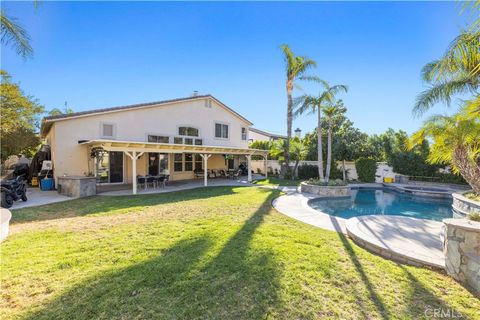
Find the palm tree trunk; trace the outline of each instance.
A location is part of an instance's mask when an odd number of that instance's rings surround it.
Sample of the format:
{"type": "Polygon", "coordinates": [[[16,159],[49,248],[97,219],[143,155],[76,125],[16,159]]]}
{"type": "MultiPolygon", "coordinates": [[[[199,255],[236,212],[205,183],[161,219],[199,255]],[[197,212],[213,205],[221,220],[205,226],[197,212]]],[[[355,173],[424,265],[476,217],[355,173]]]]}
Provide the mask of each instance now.
{"type": "Polygon", "coordinates": [[[346,176],[345,163],[345,159],[342,160],[342,165],[343,179],[344,183],[346,180],[346,176]]]}
{"type": "Polygon", "coordinates": [[[332,154],[332,124],[330,120],[329,122],[328,132],[327,141],[327,158],[326,171],[326,175],[325,179],[328,183],[329,180],[331,168],[331,166],[332,158],[331,160],[332,154]]]}
{"type": "Polygon", "coordinates": [[[323,164],[323,159],[322,140],[321,119],[321,110],[319,105],[318,108],[318,113],[317,134],[317,142],[318,146],[317,151],[318,155],[317,157],[318,161],[318,165],[319,177],[320,181],[324,181],[323,164]]]}
{"type": "Polygon", "coordinates": [[[289,79],[287,82],[287,136],[285,152],[284,156],[285,160],[286,167],[287,173],[289,170],[290,154],[289,149],[291,137],[292,128],[293,116],[293,103],[292,96],[293,84],[289,79]]]}
{"type": "Polygon", "coordinates": [[[296,159],[294,168],[293,173],[293,177],[298,178],[298,171],[297,173],[298,167],[300,160],[297,160],[296,159]]]}
{"type": "Polygon", "coordinates": [[[453,152],[453,164],[457,167],[459,171],[462,176],[472,188],[476,194],[480,195],[480,167],[474,162],[469,158],[469,154],[468,149],[464,146],[457,146],[453,152]]]}

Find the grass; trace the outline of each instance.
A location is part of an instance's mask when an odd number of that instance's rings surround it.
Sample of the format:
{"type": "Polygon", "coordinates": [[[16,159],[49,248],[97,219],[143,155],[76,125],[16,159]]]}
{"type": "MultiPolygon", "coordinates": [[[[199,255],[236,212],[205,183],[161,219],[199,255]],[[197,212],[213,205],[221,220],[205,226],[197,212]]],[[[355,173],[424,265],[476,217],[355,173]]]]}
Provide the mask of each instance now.
{"type": "Polygon", "coordinates": [[[266,188],[212,187],[167,194],[115,197],[93,197],[14,211],[10,237],[1,244],[2,280],[0,319],[161,319],[274,319],[423,319],[432,309],[453,310],[465,319],[477,319],[480,302],[473,294],[449,277],[436,271],[402,265],[374,255],[360,248],[342,235],[303,224],[282,215],[271,207],[271,202],[280,191],[266,188]]]}
{"type": "Polygon", "coordinates": [[[266,186],[299,186],[300,184],[303,180],[293,180],[283,179],[272,177],[268,177],[270,178],[260,180],[256,180],[252,183],[259,185],[266,186]]]}

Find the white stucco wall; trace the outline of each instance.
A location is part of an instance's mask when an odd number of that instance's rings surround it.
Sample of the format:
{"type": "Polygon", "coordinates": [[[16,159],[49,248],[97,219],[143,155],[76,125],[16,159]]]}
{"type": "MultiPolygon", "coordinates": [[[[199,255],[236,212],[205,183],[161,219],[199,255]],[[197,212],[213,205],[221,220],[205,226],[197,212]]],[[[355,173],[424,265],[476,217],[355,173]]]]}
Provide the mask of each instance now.
{"type": "MultiPolygon", "coordinates": [[[[376,175],[375,179],[377,183],[382,183],[384,177],[394,178],[396,174],[393,170],[393,168],[384,162],[377,162],[377,168],[376,175]]],[[[355,162],[345,161],[345,168],[347,172],[347,180],[358,180],[357,170],[356,172],[355,162]]],[[[262,174],[265,170],[265,162],[262,160],[257,160],[252,162],[252,169],[257,173],[259,169],[262,174]]],[[[274,173],[276,168],[280,172],[281,167],[279,161],[275,160],[268,160],[268,167],[273,169],[272,170],[274,173]]],[[[298,165],[318,165],[318,161],[303,161],[298,165]]],[[[342,162],[338,160],[337,167],[342,171],[342,162]]],[[[295,163],[290,163],[291,167],[293,167],[295,163]]]]}
{"type": "Polygon", "coordinates": [[[253,141],[270,141],[270,137],[266,135],[262,134],[249,130],[249,139],[253,141]]]}
{"type": "MultiPolygon", "coordinates": [[[[54,163],[55,176],[66,175],[85,175],[93,170],[89,164],[88,147],[77,144],[79,140],[86,140],[101,139],[101,123],[115,124],[115,140],[146,142],[148,134],[165,135],[170,137],[170,142],[173,143],[173,138],[178,135],[178,126],[190,126],[199,129],[199,136],[203,141],[203,145],[212,146],[224,146],[242,148],[248,148],[248,140],[242,140],[241,127],[248,128],[250,124],[212,100],[209,108],[205,102],[206,98],[170,103],[168,105],[152,106],[145,108],[99,114],[56,121],[47,136],[52,148],[52,159],[54,163]],[[215,126],[217,122],[229,125],[229,139],[215,138],[215,126]]],[[[131,160],[124,155],[124,176],[131,177],[131,160]]],[[[143,174],[146,167],[146,157],[141,157],[138,164],[138,174],[143,174]]],[[[212,165],[216,165],[216,161],[212,160],[212,165]]],[[[173,158],[168,162],[173,165],[173,158]]]]}

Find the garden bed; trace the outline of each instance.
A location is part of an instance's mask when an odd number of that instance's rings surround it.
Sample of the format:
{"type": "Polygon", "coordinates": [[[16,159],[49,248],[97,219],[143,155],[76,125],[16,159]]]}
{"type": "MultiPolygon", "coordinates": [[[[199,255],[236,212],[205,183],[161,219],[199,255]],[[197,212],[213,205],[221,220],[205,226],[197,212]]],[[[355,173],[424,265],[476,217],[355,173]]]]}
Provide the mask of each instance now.
{"type": "Polygon", "coordinates": [[[311,182],[307,181],[300,184],[300,191],[303,193],[308,193],[318,195],[322,197],[345,197],[350,195],[350,190],[351,190],[350,186],[346,185],[327,185],[315,184],[311,182]]]}
{"type": "Polygon", "coordinates": [[[452,194],[453,198],[453,202],[452,206],[455,214],[460,216],[463,217],[467,216],[470,214],[475,213],[480,214],[480,202],[466,197],[465,194],[470,193],[470,190],[469,192],[461,193],[454,193],[452,194]]]}

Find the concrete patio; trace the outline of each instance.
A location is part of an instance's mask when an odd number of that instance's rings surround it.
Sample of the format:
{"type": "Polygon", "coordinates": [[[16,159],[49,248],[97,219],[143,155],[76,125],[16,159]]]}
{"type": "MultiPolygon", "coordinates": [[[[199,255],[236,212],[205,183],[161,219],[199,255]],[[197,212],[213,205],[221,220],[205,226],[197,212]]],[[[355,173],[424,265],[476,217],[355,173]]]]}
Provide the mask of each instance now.
{"type": "Polygon", "coordinates": [[[19,201],[14,202],[13,206],[8,209],[12,210],[43,205],[48,204],[65,201],[72,200],[73,198],[58,194],[57,190],[46,191],[42,191],[38,188],[27,188],[27,196],[28,200],[27,202],[19,201]]]}
{"type": "MultiPolygon", "coordinates": [[[[204,187],[204,183],[203,179],[196,179],[194,180],[184,180],[168,182],[166,186],[154,188],[150,186],[149,188],[139,187],[137,190],[137,195],[146,194],[165,193],[204,187]]],[[[97,187],[97,194],[103,196],[118,196],[133,195],[131,183],[119,185],[101,186],[97,187]]],[[[209,179],[208,186],[252,186],[252,184],[247,181],[246,177],[242,177],[238,180],[226,179],[209,179]]]]}

